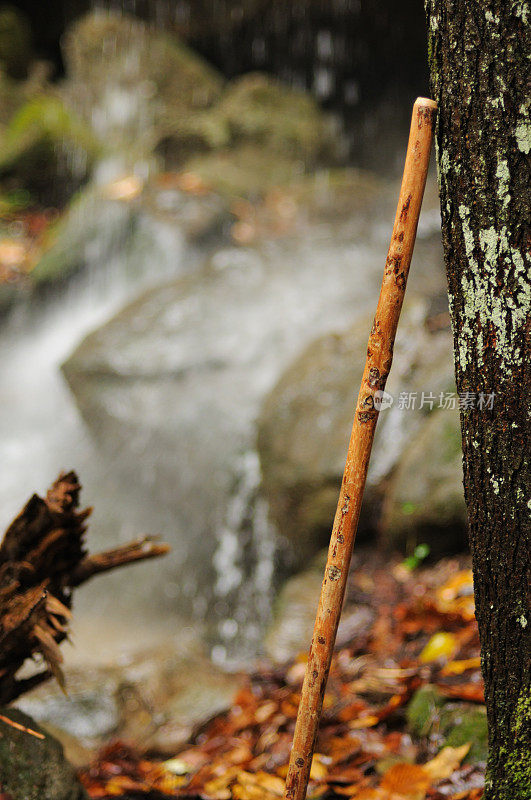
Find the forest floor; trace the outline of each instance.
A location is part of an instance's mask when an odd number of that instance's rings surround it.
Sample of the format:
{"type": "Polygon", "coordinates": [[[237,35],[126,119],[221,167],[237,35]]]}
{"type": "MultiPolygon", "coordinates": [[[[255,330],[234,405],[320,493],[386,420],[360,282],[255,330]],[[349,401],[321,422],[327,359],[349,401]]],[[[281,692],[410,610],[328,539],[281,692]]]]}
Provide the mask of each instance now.
{"type": "MultiPolygon", "coordinates": [[[[362,564],[351,573],[346,605],[367,605],[374,615],[371,625],[342,636],[332,664],[307,799],[351,798],[357,800],[477,800],[483,793],[486,749],[486,725],[471,572],[465,559],[444,559],[432,567],[416,568],[413,560],[362,564]]],[[[245,677],[229,711],[216,716],[201,728],[183,749],[168,760],[123,742],[111,742],[80,776],[91,798],[156,799],[172,797],[190,800],[278,800],[282,795],[306,657],[302,654],[282,667],[261,663],[245,677]]]]}

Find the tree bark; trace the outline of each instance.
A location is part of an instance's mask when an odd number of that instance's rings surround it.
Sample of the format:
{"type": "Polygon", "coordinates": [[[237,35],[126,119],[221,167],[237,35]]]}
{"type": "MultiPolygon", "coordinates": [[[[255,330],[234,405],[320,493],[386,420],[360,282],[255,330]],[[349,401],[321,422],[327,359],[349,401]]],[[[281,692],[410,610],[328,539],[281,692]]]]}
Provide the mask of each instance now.
{"type": "Polygon", "coordinates": [[[530,482],[527,408],[530,382],[530,306],[531,278],[528,245],[530,125],[529,121],[527,3],[511,0],[426,0],[429,56],[433,97],[439,106],[436,140],[444,248],[453,331],[457,390],[468,406],[461,413],[465,498],[467,503],[475,587],[476,610],[482,649],[482,662],[489,727],[489,757],[485,800],[522,800],[529,797],[531,782],[531,735],[529,574],[530,566],[529,537],[530,482]],[[492,410],[486,396],[495,392],[492,410]]]}

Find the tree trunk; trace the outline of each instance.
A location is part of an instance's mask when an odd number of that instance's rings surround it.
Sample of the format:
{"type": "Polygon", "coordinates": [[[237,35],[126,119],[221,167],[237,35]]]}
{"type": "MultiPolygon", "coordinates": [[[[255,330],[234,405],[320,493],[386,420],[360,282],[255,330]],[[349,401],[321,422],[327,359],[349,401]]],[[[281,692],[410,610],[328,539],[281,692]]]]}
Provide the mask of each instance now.
{"type": "Polygon", "coordinates": [[[462,404],[461,419],[465,495],[468,511],[475,585],[476,613],[480,633],[490,747],[485,799],[491,800],[523,800],[531,795],[531,735],[529,573],[529,486],[527,401],[529,396],[531,353],[529,344],[531,275],[527,245],[530,130],[527,85],[527,2],[507,0],[426,0],[429,55],[433,96],[439,107],[436,138],[444,247],[454,339],[456,381],[462,404]]]}

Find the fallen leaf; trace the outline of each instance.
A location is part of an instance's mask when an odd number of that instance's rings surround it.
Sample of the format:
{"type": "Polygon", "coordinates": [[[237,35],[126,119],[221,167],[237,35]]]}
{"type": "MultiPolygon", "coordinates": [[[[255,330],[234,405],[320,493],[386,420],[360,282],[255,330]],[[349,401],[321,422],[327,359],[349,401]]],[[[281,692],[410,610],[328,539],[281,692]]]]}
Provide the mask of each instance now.
{"type": "Polygon", "coordinates": [[[381,783],[381,788],[391,793],[399,794],[408,800],[424,800],[428,788],[431,782],[430,776],[422,766],[406,763],[398,763],[391,767],[386,773],[381,783]]]}
{"type": "Polygon", "coordinates": [[[451,633],[442,631],[433,635],[420,654],[419,659],[420,663],[428,663],[436,660],[442,657],[449,657],[456,651],[458,644],[456,637],[451,633]]]}
{"type": "Polygon", "coordinates": [[[430,781],[433,783],[450,777],[458,767],[469,751],[471,744],[467,743],[459,747],[455,748],[448,746],[442,749],[435,758],[423,765],[423,769],[430,777],[430,781]]]}
{"type": "Polygon", "coordinates": [[[470,669],[478,669],[481,665],[481,660],[479,656],[470,659],[460,660],[450,662],[443,667],[440,674],[444,676],[451,675],[459,675],[470,669]]]}

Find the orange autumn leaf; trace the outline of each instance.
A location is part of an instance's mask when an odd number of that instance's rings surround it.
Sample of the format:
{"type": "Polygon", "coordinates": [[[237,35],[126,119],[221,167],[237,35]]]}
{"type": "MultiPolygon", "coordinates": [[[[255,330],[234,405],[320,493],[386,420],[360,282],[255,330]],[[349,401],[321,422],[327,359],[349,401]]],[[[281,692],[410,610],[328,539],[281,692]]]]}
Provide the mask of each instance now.
{"type": "Polygon", "coordinates": [[[398,763],[391,767],[386,773],[381,783],[380,788],[399,795],[410,800],[423,800],[431,781],[430,777],[423,767],[418,765],[406,763],[398,763]]]}
{"type": "Polygon", "coordinates": [[[255,797],[259,800],[268,800],[275,798],[282,797],[284,790],[284,781],[280,778],[262,771],[255,773],[250,773],[242,770],[238,775],[236,784],[233,788],[233,797],[242,797],[242,800],[251,800],[255,797]],[[247,794],[240,792],[242,788],[246,790],[247,794]]]}

